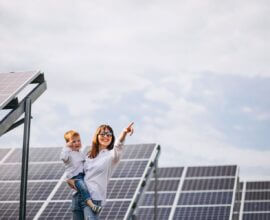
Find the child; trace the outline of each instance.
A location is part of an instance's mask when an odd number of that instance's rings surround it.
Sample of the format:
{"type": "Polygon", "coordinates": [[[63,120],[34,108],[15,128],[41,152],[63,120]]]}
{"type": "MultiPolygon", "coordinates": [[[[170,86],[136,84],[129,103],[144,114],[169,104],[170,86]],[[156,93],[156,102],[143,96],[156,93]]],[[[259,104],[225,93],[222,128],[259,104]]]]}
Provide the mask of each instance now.
{"type": "Polygon", "coordinates": [[[65,132],[64,137],[65,139],[67,144],[66,145],[62,150],[60,157],[60,159],[64,162],[65,166],[66,178],[69,179],[74,179],[75,181],[75,185],[77,189],[82,196],[84,201],[86,201],[86,203],[95,213],[99,213],[101,211],[101,207],[96,205],[92,202],[91,197],[85,184],[83,180],[84,178],[83,165],[85,156],[83,154],[80,150],[81,146],[81,142],[79,133],[73,130],[72,130],[65,132]]]}

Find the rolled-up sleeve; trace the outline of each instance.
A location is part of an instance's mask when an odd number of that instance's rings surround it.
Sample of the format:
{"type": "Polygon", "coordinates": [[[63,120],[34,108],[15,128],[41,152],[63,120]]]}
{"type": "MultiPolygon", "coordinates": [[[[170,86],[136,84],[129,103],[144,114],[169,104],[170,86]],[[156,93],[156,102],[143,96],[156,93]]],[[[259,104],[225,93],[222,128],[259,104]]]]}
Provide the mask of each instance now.
{"type": "Polygon", "coordinates": [[[67,147],[63,147],[63,148],[60,155],[60,160],[61,160],[65,163],[67,163],[69,160],[70,153],[72,150],[71,149],[67,147]]]}
{"type": "Polygon", "coordinates": [[[120,140],[117,140],[114,146],[113,151],[113,158],[112,162],[115,164],[119,162],[123,151],[124,142],[120,142],[120,140]]]}

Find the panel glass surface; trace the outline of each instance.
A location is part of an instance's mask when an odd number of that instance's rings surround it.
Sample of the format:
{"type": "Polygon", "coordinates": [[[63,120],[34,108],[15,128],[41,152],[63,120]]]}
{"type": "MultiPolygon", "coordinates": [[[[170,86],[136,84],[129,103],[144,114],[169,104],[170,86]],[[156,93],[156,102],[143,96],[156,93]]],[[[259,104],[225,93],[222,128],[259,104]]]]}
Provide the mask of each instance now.
{"type": "Polygon", "coordinates": [[[248,211],[246,212],[253,211],[269,211],[270,213],[270,202],[245,202],[244,206],[244,210],[245,212],[248,211]]]}
{"type": "Polygon", "coordinates": [[[204,204],[202,205],[213,204],[231,204],[232,202],[232,200],[233,192],[199,192],[197,193],[181,193],[180,196],[178,203],[178,205],[197,205],[204,204]]]}
{"type": "MultiPolygon", "coordinates": [[[[61,163],[57,163],[55,164],[29,164],[28,176],[28,180],[56,180],[61,178],[64,172],[64,167],[61,163]]],[[[1,175],[0,176],[0,180],[20,180],[21,166],[21,164],[1,164],[0,167],[0,171],[1,175]]]]}
{"type": "MultiPolygon", "coordinates": [[[[158,193],[157,196],[157,204],[160,205],[168,205],[172,206],[174,201],[175,195],[175,193],[158,193]]],[[[155,196],[155,194],[153,193],[145,193],[142,200],[141,206],[154,206],[155,196]]]]}
{"type": "Polygon", "coordinates": [[[0,161],[5,157],[10,150],[10,148],[6,148],[4,149],[0,149],[0,161]]]}
{"type": "Polygon", "coordinates": [[[243,216],[243,220],[269,220],[270,218],[270,213],[244,213],[243,216]]]}
{"type": "Polygon", "coordinates": [[[184,182],[183,189],[184,191],[195,190],[220,190],[225,189],[223,190],[230,189],[232,190],[234,187],[234,179],[230,179],[228,178],[224,179],[220,178],[222,179],[186,179],[184,182]]]}
{"type": "Polygon", "coordinates": [[[13,97],[31,81],[38,73],[39,72],[18,72],[14,73],[0,73],[0,109],[1,109],[6,105],[7,105],[9,101],[11,101],[13,97]]]}
{"type": "MultiPolygon", "coordinates": [[[[39,148],[31,148],[30,146],[29,151],[29,162],[35,162],[56,161],[60,161],[59,156],[60,158],[61,147],[57,147],[39,148]]],[[[21,148],[17,148],[5,161],[5,163],[16,162],[21,162],[22,153],[22,149],[21,148]]]]}
{"type": "MultiPolygon", "coordinates": [[[[157,190],[160,191],[177,191],[179,184],[180,180],[171,180],[167,179],[169,180],[158,180],[157,190]]],[[[155,181],[153,180],[152,179],[146,189],[146,191],[154,191],[155,189],[155,181]]]]}
{"type": "Polygon", "coordinates": [[[129,201],[107,201],[100,214],[100,219],[104,219],[108,220],[115,219],[123,219],[127,211],[128,207],[130,203],[129,201]]]}
{"type": "Polygon", "coordinates": [[[110,199],[131,199],[133,196],[138,186],[138,184],[140,180],[110,180],[108,185],[107,192],[107,198],[110,199]]]}
{"type": "Polygon", "coordinates": [[[270,200],[270,191],[260,191],[256,192],[246,192],[245,195],[245,200],[270,200]]]}
{"type": "Polygon", "coordinates": [[[149,159],[152,154],[153,151],[156,145],[154,144],[138,144],[136,145],[125,145],[124,147],[124,151],[122,157],[122,159],[149,159]]]}
{"type": "Polygon", "coordinates": [[[158,168],[158,177],[161,178],[181,178],[182,174],[184,168],[182,167],[165,167],[161,168],[158,168]]]}
{"type": "MultiPolygon", "coordinates": [[[[20,205],[18,201],[17,203],[0,203],[0,215],[1,219],[6,220],[4,219],[13,220],[18,220],[19,218],[19,209],[20,205]]],[[[27,203],[26,208],[26,219],[33,219],[39,210],[43,203],[37,202],[33,203],[27,203]]]]}
{"type": "MultiPolygon", "coordinates": [[[[47,198],[50,194],[55,186],[57,182],[28,182],[27,187],[27,200],[46,200],[47,198]]],[[[0,201],[19,201],[20,199],[20,182],[1,182],[0,187],[0,201]]]]}
{"type": "Polygon", "coordinates": [[[118,165],[116,170],[113,172],[112,177],[113,178],[120,178],[137,177],[141,177],[143,174],[145,169],[148,162],[149,161],[120,161],[119,165],[118,165]]]}
{"type": "Polygon", "coordinates": [[[270,181],[262,181],[260,182],[247,182],[246,185],[246,190],[254,190],[258,189],[256,190],[270,189],[270,181]]]}
{"type": "Polygon", "coordinates": [[[72,195],[75,191],[71,189],[65,181],[64,181],[57,190],[54,196],[53,195],[53,200],[70,200],[72,199],[72,195]]]}
{"type": "Polygon", "coordinates": [[[72,215],[71,202],[50,202],[42,213],[40,217],[38,218],[39,220],[42,219],[72,219],[72,215]]]}
{"type": "MultiPolygon", "coordinates": [[[[138,216],[138,219],[143,220],[154,220],[154,208],[139,208],[137,216],[138,216]]],[[[158,207],[157,212],[157,218],[155,219],[162,220],[167,220],[169,217],[171,210],[171,208],[164,208],[158,207]]]]}
{"type": "Polygon", "coordinates": [[[186,177],[195,177],[220,176],[235,176],[236,172],[236,166],[207,166],[205,167],[189,167],[187,171],[186,177]]]}
{"type": "Polygon", "coordinates": [[[216,207],[177,207],[175,211],[175,215],[174,215],[173,219],[182,220],[229,220],[230,212],[230,207],[226,207],[218,206],[216,207]]]}

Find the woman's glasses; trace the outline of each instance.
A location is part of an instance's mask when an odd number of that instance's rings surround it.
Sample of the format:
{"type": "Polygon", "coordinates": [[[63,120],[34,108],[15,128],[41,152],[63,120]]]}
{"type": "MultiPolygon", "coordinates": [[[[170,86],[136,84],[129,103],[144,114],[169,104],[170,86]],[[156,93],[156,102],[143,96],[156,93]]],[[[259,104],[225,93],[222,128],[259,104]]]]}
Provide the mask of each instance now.
{"type": "Polygon", "coordinates": [[[108,137],[112,137],[112,133],[110,132],[102,132],[98,135],[101,135],[103,137],[107,136],[108,137]]]}

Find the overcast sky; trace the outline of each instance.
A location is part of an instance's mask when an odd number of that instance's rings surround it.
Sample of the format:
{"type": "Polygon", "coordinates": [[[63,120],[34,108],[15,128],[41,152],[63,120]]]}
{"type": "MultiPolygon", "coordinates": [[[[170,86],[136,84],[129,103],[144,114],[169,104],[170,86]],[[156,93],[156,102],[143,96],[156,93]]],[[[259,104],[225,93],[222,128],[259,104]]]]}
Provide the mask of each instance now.
{"type": "MultiPolygon", "coordinates": [[[[35,70],[39,69],[44,72],[48,87],[46,91],[33,106],[31,134],[31,146],[62,146],[64,142],[63,135],[67,129],[79,130],[84,145],[89,145],[96,127],[104,123],[110,124],[117,134],[131,121],[135,122],[135,134],[127,140],[127,144],[158,143],[162,148],[159,166],[212,165],[235,164],[240,165],[240,175],[242,179],[270,179],[270,143],[269,139],[270,107],[270,2],[266,0],[230,0],[226,1],[218,0],[166,0],[135,1],[127,0],[83,0],[77,1],[65,0],[51,1],[32,0],[20,1],[1,0],[0,5],[0,72],[35,70]]],[[[0,137],[0,147],[17,147],[22,145],[22,127],[0,137]]]]}

